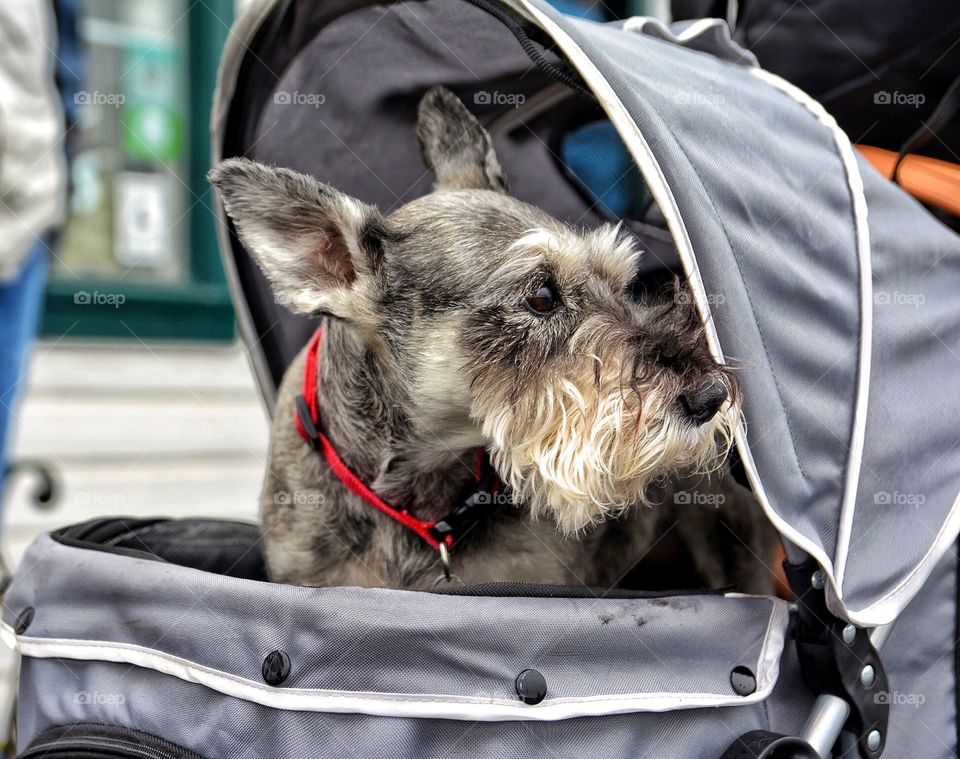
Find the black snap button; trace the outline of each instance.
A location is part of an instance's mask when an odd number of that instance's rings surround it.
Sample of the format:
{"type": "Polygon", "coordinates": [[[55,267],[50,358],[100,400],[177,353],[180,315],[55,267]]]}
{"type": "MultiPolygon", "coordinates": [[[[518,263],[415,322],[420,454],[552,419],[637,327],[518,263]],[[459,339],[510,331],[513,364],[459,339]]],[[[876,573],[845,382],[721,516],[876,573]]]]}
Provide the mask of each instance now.
{"type": "Polygon", "coordinates": [[[24,633],[34,619],[35,611],[33,607],[26,607],[17,617],[14,627],[15,633],[19,635],[24,633]]]}
{"type": "Polygon", "coordinates": [[[753,672],[745,666],[739,665],[732,670],[730,676],[730,681],[733,689],[736,694],[742,696],[747,696],[755,692],[757,688],[756,678],[753,672]]]}
{"type": "Polygon", "coordinates": [[[262,676],[266,683],[273,686],[277,686],[283,683],[288,677],[291,669],[289,656],[283,650],[275,650],[267,655],[262,666],[262,676]]]}
{"type": "Polygon", "coordinates": [[[519,697],[524,703],[532,705],[538,704],[545,698],[547,691],[547,686],[545,678],[539,671],[532,669],[524,669],[517,677],[515,681],[515,688],[519,697]]]}

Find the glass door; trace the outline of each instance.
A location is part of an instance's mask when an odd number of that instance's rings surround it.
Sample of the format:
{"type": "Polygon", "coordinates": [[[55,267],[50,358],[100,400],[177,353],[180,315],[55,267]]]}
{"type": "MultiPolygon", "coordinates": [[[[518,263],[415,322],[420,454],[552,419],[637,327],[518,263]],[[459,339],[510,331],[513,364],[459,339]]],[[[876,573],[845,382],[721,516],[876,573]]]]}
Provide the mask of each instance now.
{"type": "Polygon", "coordinates": [[[88,0],[72,4],[76,14],[70,30],[61,32],[61,49],[73,34],[75,55],[61,55],[60,65],[76,83],[75,91],[64,96],[69,117],[67,139],[71,191],[68,221],[55,246],[44,331],[48,335],[119,337],[133,339],[231,339],[234,333],[232,309],[219,260],[212,196],[204,178],[209,162],[208,126],[217,62],[234,13],[231,0],[210,0],[198,3],[181,0],[88,0]]]}

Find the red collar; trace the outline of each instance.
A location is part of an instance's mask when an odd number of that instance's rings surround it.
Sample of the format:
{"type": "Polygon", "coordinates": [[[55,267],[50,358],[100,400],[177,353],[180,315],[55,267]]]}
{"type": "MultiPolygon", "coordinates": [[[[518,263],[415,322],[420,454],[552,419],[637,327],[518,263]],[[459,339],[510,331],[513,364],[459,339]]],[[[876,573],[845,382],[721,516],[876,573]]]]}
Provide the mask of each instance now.
{"type": "Polygon", "coordinates": [[[434,550],[439,550],[441,542],[451,549],[459,536],[478,522],[480,508],[491,503],[491,494],[499,489],[499,484],[483,448],[478,449],[475,470],[476,485],[446,517],[433,521],[420,520],[405,509],[397,509],[386,503],[345,464],[330,441],[320,429],[317,382],[320,346],[323,330],[321,326],[314,335],[307,350],[302,394],[296,400],[295,424],[299,435],[324,457],[333,474],[353,493],[370,505],[414,532],[434,550]]]}

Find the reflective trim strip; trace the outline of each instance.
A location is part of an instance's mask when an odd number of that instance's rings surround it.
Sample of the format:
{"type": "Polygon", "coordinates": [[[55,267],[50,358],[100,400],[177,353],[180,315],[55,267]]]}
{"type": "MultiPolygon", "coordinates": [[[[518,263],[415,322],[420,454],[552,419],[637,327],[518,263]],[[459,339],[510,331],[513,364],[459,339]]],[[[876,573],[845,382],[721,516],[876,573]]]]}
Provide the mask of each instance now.
{"type": "Polygon", "coordinates": [[[625,19],[621,27],[626,31],[648,35],[656,39],[664,39],[681,45],[695,40],[712,30],[718,30],[726,47],[730,52],[738,55],[737,65],[756,67],[759,63],[754,53],[732,40],[730,27],[726,21],[716,18],[705,18],[694,21],[677,33],[666,23],[659,18],[648,16],[635,16],[625,19]],[[651,33],[651,29],[656,29],[657,33],[651,33]]]}
{"type": "Polygon", "coordinates": [[[835,585],[832,589],[839,602],[843,597],[843,581],[849,549],[862,463],[872,364],[873,310],[872,267],[867,205],[856,155],[848,137],[835,120],[820,104],[800,89],[768,71],[754,69],[750,72],[757,78],[774,87],[805,107],[832,134],[845,170],[851,195],[859,261],[861,313],[861,327],[856,397],[844,493],[839,522],[835,560],[835,585]]]}
{"type": "MultiPolygon", "coordinates": [[[[756,665],[757,691],[748,696],[737,696],[724,680],[721,693],[641,693],[548,699],[537,705],[524,705],[519,700],[432,694],[407,694],[341,691],[274,687],[224,672],[160,651],[136,645],[116,642],[19,636],[5,623],[0,630],[0,637],[24,656],[35,658],[122,663],[148,669],[205,686],[226,695],[280,710],[334,713],[346,713],[405,718],[446,719],[473,721],[555,721],[581,717],[640,712],[661,712],[695,708],[746,706],[766,699],[776,684],[788,618],[788,608],[785,602],[771,599],[771,614],[756,665]]],[[[512,688],[512,683],[506,683],[505,690],[512,688]]]]}
{"type": "Polygon", "coordinates": [[[849,620],[862,627],[875,627],[888,624],[895,621],[904,608],[922,588],[946,552],[952,549],[960,532],[960,494],[958,494],[929,549],[908,574],[890,590],[863,610],[848,612],[849,620]]]}
{"type": "Polygon", "coordinates": [[[648,25],[656,26],[667,36],[679,42],[684,42],[695,38],[708,29],[727,25],[721,19],[711,18],[704,18],[697,20],[684,29],[678,34],[674,33],[665,22],[658,18],[650,16],[633,16],[624,20],[622,27],[625,31],[642,32],[644,27],[648,25]]]}

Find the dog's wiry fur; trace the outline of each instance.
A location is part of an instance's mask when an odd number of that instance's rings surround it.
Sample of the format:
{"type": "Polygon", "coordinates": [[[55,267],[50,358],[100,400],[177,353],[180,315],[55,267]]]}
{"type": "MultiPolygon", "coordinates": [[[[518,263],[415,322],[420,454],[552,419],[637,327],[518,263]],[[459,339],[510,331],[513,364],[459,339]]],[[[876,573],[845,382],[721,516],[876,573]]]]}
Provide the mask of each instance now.
{"type": "MultiPolygon", "coordinates": [[[[609,227],[583,235],[566,229],[528,233],[519,242],[527,253],[519,262],[527,271],[551,270],[561,290],[570,293],[563,316],[558,315],[550,329],[529,334],[519,366],[514,360],[518,347],[513,338],[524,330],[523,324],[504,324],[502,329],[490,330],[481,320],[467,335],[478,344],[471,363],[475,394],[473,417],[478,420],[501,473],[535,516],[548,511],[565,532],[577,533],[636,504],[645,503],[653,480],[709,467],[729,445],[736,412],[734,404],[703,427],[692,426],[677,409],[677,398],[710,375],[735,393],[730,375],[710,357],[691,309],[677,309],[672,302],[641,309],[624,297],[637,272],[637,253],[609,227]],[[673,355],[686,346],[686,356],[673,355]]],[[[518,262],[509,260],[504,266],[512,270],[518,262]]]]}
{"type": "MultiPolygon", "coordinates": [[[[701,476],[723,462],[739,414],[736,384],[730,371],[711,357],[693,309],[671,289],[643,302],[634,297],[638,253],[616,227],[577,230],[510,196],[488,135],[453,94],[436,87],[421,102],[418,135],[426,163],[437,175],[435,191],[383,216],[379,211],[305,176],[241,159],[226,160],[211,173],[238,232],[289,309],[325,319],[318,384],[323,426],[349,466],[384,499],[428,520],[445,514],[471,477],[474,450],[483,445],[520,506],[493,502],[481,523],[455,546],[455,570],[465,581],[614,582],[638,559],[665,525],[677,524],[706,582],[758,590],[770,585],[765,569],[717,563],[716,539],[739,540],[718,526],[723,519],[758,559],[767,560],[771,536],[749,493],[719,473],[701,476]],[[725,506],[718,511],[692,505],[678,515],[672,494],[678,488],[709,489],[725,506]],[[707,392],[728,400],[703,423],[691,421],[689,400],[707,392]],[[544,287],[556,298],[556,309],[540,314],[527,307],[529,296],[544,287]]],[[[293,362],[280,389],[263,498],[267,568],[275,580],[310,585],[348,584],[423,587],[438,575],[436,555],[415,536],[351,494],[294,430],[294,400],[302,386],[304,354],[293,362]]]]}

